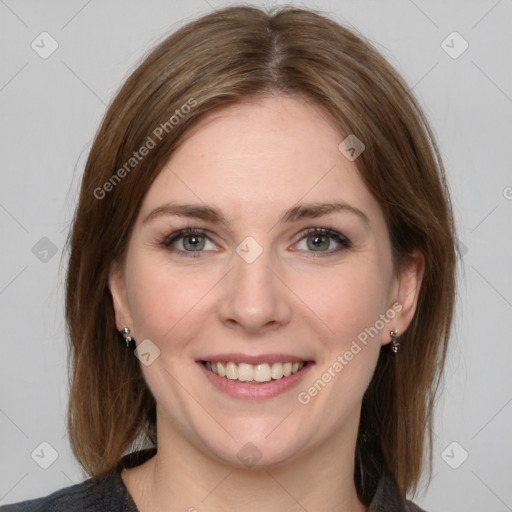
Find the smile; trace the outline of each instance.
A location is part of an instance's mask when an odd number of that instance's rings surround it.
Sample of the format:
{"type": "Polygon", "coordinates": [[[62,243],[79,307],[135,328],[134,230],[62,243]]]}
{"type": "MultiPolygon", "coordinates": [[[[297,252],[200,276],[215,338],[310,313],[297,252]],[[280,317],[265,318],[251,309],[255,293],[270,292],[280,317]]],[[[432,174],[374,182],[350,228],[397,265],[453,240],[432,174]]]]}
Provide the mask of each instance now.
{"type": "Polygon", "coordinates": [[[238,364],[232,361],[226,362],[215,362],[207,361],[203,363],[208,370],[221,377],[242,382],[255,383],[263,383],[281,379],[294,374],[302,370],[306,363],[304,362],[281,362],[252,364],[244,363],[238,364]]]}

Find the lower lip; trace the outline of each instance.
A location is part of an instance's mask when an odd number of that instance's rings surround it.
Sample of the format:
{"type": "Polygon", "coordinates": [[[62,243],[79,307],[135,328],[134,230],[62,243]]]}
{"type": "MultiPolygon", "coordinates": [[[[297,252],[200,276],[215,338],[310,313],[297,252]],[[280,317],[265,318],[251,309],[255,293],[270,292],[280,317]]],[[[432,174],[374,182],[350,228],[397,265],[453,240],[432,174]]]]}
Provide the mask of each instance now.
{"type": "Polygon", "coordinates": [[[284,393],[299,383],[311,369],[315,363],[309,362],[298,372],[289,376],[263,383],[253,384],[230,379],[218,375],[207,369],[202,362],[198,362],[198,364],[209,381],[220,390],[234,398],[253,400],[272,398],[284,393]]]}

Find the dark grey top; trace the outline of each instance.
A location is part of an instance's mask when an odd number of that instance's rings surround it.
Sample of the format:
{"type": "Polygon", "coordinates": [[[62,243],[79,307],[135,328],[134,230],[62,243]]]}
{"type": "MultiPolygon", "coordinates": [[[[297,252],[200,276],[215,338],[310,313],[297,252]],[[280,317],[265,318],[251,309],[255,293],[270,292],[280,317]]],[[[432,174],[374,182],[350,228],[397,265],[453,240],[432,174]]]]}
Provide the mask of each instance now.
{"type": "MultiPolygon", "coordinates": [[[[150,448],[125,455],[116,468],[111,471],[103,478],[96,481],[91,478],[83,482],[57,491],[45,497],[8,505],[0,507],[0,512],[133,512],[139,512],[126,487],[121,477],[122,469],[138,466],[151,458],[156,452],[156,448],[150,448]]],[[[367,512],[426,512],[409,501],[403,502],[395,482],[389,477],[383,476],[380,480],[374,497],[367,512]]]]}

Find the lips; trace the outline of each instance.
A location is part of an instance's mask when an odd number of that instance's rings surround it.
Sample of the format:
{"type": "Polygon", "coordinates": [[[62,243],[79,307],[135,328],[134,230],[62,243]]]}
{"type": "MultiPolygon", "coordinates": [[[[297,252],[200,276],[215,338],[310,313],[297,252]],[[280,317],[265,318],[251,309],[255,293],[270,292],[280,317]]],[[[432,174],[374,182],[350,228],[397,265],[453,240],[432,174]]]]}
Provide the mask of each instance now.
{"type": "Polygon", "coordinates": [[[243,354],[221,354],[208,356],[204,359],[196,361],[209,381],[218,389],[235,398],[250,399],[250,400],[270,398],[283,393],[295,386],[311,369],[314,365],[314,361],[287,354],[265,354],[257,356],[251,356],[243,354]]]}
{"type": "Polygon", "coordinates": [[[269,354],[251,355],[236,353],[225,353],[221,354],[209,355],[201,358],[201,361],[206,362],[206,361],[213,362],[233,362],[237,364],[243,363],[252,364],[283,362],[303,362],[305,363],[311,359],[306,358],[302,358],[294,355],[282,353],[269,354]]]}

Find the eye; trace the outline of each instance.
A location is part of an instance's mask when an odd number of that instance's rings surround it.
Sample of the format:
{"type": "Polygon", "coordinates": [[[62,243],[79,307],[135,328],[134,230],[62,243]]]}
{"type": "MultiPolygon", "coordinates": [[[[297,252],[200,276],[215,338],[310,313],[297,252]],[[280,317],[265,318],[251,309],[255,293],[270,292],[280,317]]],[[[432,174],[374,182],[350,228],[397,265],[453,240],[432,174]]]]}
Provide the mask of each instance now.
{"type": "Polygon", "coordinates": [[[197,229],[187,228],[173,233],[165,238],[161,243],[169,250],[175,253],[191,257],[198,257],[200,252],[207,250],[216,250],[216,246],[209,238],[205,232],[197,229]]]}
{"type": "Polygon", "coordinates": [[[340,233],[336,231],[326,228],[309,228],[309,229],[301,233],[301,238],[297,244],[298,250],[310,252],[324,253],[331,254],[352,246],[350,240],[340,233]]]}
{"type": "MultiPolygon", "coordinates": [[[[173,233],[165,237],[160,243],[170,252],[187,257],[199,257],[202,252],[209,251],[216,251],[217,247],[211,240],[206,231],[194,228],[186,228],[173,233]]],[[[294,245],[295,249],[309,253],[318,253],[326,256],[350,247],[352,245],[349,239],[337,231],[326,228],[309,228],[301,233],[299,241],[294,245]]]]}

